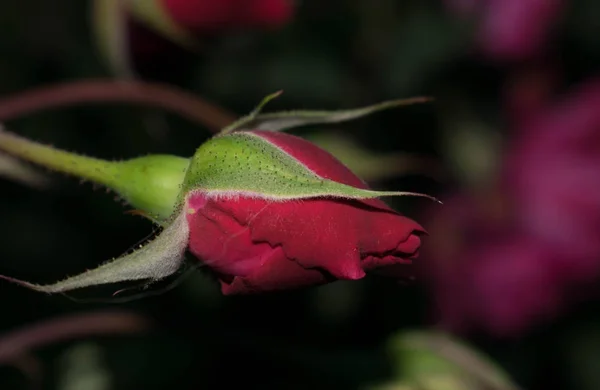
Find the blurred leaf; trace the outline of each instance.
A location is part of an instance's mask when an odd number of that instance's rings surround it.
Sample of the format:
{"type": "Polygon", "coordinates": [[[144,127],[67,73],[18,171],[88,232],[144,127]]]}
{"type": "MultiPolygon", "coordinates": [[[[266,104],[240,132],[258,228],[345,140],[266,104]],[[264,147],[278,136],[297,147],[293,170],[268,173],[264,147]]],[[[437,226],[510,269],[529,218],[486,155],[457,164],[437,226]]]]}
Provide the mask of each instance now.
{"type": "Polygon", "coordinates": [[[518,389],[503,371],[488,358],[455,339],[444,333],[429,331],[413,331],[401,333],[393,337],[389,343],[389,351],[396,364],[395,376],[404,383],[414,384],[418,389],[431,390],[514,390],[518,389]]]}
{"type": "Polygon", "coordinates": [[[68,349],[60,359],[60,370],[57,388],[60,390],[112,390],[111,375],[104,363],[102,350],[98,345],[91,343],[82,343],[68,349]]]}

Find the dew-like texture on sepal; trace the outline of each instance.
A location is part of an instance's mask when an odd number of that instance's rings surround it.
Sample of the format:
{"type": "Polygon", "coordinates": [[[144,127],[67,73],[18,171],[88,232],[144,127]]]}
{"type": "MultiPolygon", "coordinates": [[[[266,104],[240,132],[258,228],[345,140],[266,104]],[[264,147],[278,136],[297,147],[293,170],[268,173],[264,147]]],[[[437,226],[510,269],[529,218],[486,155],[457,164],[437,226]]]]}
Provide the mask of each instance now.
{"type": "Polygon", "coordinates": [[[226,197],[244,196],[277,200],[313,198],[318,197],[334,197],[352,199],[362,199],[386,196],[420,195],[406,192],[376,191],[355,187],[321,177],[268,139],[269,132],[254,131],[250,132],[235,132],[215,137],[204,144],[198,149],[189,167],[184,186],[184,192],[199,191],[209,196],[226,197]]]}

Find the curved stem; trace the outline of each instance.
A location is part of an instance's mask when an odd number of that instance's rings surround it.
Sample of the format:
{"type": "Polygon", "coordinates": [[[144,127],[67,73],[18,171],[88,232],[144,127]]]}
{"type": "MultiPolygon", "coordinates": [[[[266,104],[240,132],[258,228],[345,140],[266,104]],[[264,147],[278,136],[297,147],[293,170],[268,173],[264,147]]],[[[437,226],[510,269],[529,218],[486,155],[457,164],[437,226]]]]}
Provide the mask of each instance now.
{"type": "Polygon", "coordinates": [[[151,322],[144,317],[132,313],[116,311],[77,314],[44,321],[0,336],[0,364],[4,364],[10,359],[23,353],[48,344],[74,339],[80,337],[89,337],[100,334],[137,333],[151,328],[151,322]]]}
{"type": "Polygon", "coordinates": [[[118,81],[107,79],[85,79],[87,80],[56,84],[23,92],[0,100],[0,121],[7,121],[33,112],[53,108],[90,103],[104,103],[117,102],[153,106],[176,113],[192,121],[208,127],[211,131],[216,132],[235,121],[237,116],[192,94],[164,84],[130,80],[124,81],[118,81]]]}

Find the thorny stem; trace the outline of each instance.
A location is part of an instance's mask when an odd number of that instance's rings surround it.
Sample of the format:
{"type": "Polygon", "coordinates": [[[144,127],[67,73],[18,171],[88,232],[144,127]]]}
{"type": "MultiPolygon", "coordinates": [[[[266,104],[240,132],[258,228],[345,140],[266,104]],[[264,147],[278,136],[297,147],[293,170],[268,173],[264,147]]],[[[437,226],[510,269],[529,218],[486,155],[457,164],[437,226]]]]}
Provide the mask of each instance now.
{"type": "Polygon", "coordinates": [[[0,122],[9,120],[38,111],[53,108],[90,103],[104,103],[117,102],[153,106],[176,113],[194,122],[199,123],[209,128],[212,132],[216,132],[235,121],[237,116],[193,94],[162,84],[130,80],[124,81],[116,81],[108,79],[88,79],[83,81],[67,82],[26,91],[0,100],[0,122]]]}

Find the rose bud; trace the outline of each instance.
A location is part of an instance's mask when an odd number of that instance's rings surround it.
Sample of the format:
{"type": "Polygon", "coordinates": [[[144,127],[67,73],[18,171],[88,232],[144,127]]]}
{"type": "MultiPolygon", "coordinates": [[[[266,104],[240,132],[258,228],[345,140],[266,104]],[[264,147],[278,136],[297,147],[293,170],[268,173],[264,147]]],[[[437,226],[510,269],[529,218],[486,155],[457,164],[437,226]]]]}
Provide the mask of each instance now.
{"type": "Polygon", "coordinates": [[[89,158],[54,149],[5,132],[0,132],[0,149],[29,161],[95,181],[113,189],[135,208],[163,227],[162,232],[151,242],[132,253],[60,282],[43,286],[8,278],[3,278],[38,291],[56,293],[95,285],[137,280],[157,281],[173,274],[181,267],[186,248],[217,275],[224,295],[286,289],[324,283],[339,279],[353,280],[363,278],[367,272],[409,263],[417,256],[424,230],[415,222],[397,213],[377,198],[382,196],[425,195],[407,192],[371,191],[363,182],[330,154],[303,139],[275,131],[309,123],[341,122],[406,102],[396,101],[359,109],[334,112],[294,112],[259,115],[257,109],[200,146],[191,159],[160,155],[115,162],[89,158]]]}

